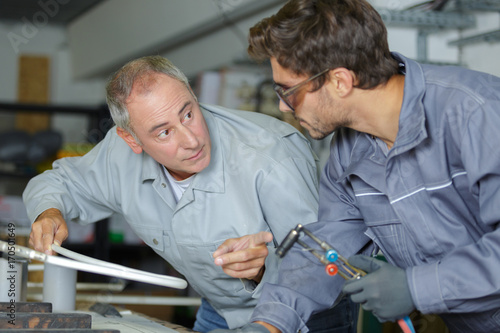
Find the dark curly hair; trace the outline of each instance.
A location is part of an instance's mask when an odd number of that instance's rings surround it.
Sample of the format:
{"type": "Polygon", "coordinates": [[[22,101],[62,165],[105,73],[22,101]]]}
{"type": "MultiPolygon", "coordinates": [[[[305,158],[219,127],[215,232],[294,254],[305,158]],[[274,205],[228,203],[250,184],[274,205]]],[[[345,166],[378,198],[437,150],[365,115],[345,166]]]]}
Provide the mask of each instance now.
{"type": "MultiPolygon", "coordinates": [[[[354,72],[357,80],[356,87],[363,89],[370,89],[387,82],[390,77],[398,73],[398,62],[393,59],[389,50],[387,39],[387,30],[378,12],[365,0],[290,0],[274,15],[264,19],[250,29],[248,54],[256,60],[261,61],[274,57],[281,66],[299,75],[313,75],[327,69],[342,67],[346,68],[354,72]]],[[[320,88],[329,77],[325,75],[316,80],[316,89],[320,88]]]]}

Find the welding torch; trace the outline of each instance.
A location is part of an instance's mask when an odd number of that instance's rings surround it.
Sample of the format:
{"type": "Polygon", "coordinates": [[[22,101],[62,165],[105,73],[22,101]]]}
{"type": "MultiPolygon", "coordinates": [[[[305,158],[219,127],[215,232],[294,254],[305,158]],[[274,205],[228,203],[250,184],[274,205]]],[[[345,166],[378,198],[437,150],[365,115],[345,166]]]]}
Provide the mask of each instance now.
{"type": "Polygon", "coordinates": [[[331,276],[338,274],[346,280],[358,279],[367,273],[349,264],[346,258],[341,255],[330,245],[324,241],[321,240],[300,224],[298,224],[295,228],[291,230],[276,250],[276,254],[282,259],[295,243],[297,243],[321,261],[325,266],[326,273],[331,276]],[[313,240],[320,246],[324,253],[321,253],[317,250],[312,248],[299,238],[301,235],[301,231],[313,240]]]}
{"type": "MultiPolygon", "coordinates": [[[[308,252],[314,255],[321,263],[325,265],[326,274],[333,276],[338,274],[339,275],[346,280],[359,279],[367,274],[367,273],[349,264],[347,259],[341,255],[330,245],[326,242],[320,239],[302,225],[298,224],[295,228],[291,230],[281,243],[276,250],[276,254],[282,259],[292,247],[296,243],[303,247],[308,252]],[[321,251],[313,248],[299,238],[303,233],[320,246],[321,251]]],[[[407,316],[397,321],[404,333],[415,333],[415,330],[408,316],[407,316]]]]}

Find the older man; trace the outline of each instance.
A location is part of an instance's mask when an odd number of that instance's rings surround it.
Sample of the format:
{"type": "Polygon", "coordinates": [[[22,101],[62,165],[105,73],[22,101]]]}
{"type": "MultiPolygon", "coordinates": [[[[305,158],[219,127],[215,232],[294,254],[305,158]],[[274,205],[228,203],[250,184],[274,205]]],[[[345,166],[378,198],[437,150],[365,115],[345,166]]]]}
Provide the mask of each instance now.
{"type": "Polygon", "coordinates": [[[50,246],[53,242],[62,243],[67,236],[66,220],[88,223],[99,221],[115,213],[121,214],[139,237],[183,275],[203,299],[194,329],[203,332],[216,328],[238,327],[248,321],[265,281],[276,282],[278,262],[274,255],[268,255],[267,243],[273,248],[295,224],[312,222],[317,219],[317,176],[316,161],[305,138],[292,127],[276,119],[250,112],[234,111],[214,106],[200,106],[183,73],[165,58],[154,56],[137,59],[127,64],[114,75],[107,86],[108,105],[116,125],[94,149],[83,157],[67,158],[55,162],[52,170],[36,177],[28,184],[24,197],[30,218],[34,221],[30,240],[33,248],[51,253],[50,246]]]}

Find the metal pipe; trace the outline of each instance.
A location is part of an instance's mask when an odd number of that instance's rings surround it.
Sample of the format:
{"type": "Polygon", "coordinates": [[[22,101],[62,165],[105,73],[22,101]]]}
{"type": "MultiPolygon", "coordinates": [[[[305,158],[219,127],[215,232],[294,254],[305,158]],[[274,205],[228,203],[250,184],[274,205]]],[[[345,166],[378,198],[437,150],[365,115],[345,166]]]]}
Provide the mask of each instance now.
{"type": "Polygon", "coordinates": [[[45,302],[52,303],[52,308],[54,312],[75,311],[75,306],[76,284],[77,270],[56,265],[46,262],[44,270],[43,289],[43,301],[45,302]]]}
{"type": "MultiPolygon", "coordinates": [[[[201,298],[191,297],[180,297],[158,296],[144,296],[122,295],[113,295],[91,294],[76,294],[76,302],[91,302],[93,303],[98,302],[112,304],[138,304],[157,305],[180,306],[197,306],[201,305],[201,298]]],[[[41,301],[43,296],[39,293],[28,293],[28,300],[41,301]]]]}
{"type": "MultiPolygon", "coordinates": [[[[76,283],[76,290],[82,290],[80,291],[89,290],[93,290],[108,291],[119,292],[124,291],[125,283],[76,283]]],[[[27,285],[28,289],[32,291],[38,289],[43,289],[43,283],[32,282],[28,282],[27,285]]]]}

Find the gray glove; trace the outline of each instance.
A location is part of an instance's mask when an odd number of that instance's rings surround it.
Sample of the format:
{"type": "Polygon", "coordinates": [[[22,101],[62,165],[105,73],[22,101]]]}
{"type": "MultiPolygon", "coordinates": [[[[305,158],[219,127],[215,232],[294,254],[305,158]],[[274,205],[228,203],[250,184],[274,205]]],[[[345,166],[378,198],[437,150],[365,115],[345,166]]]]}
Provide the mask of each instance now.
{"type": "Polygon", "coordinates": [[[350,264],[365,271],[369,274],[359,279],[351,280],[346,282],[343,288],[343,292],[350,295],[353,302],[360,303],[365,310],[370,311],[382,322],[387,321],[395,321],[404,317],[411,313],[415,308],[407,282],[405,270],[383,261],[367,256],[357,255],[352,257],[348,260],[350,264]]]}
{"type": "Polygon", "coordinates": [[[238,333],[270,333],[270,331],[262,325],[255,323],[249,323],[251,324],[247,324],[240,328],[234,329],[219,329],[213,330],[207,333],[227,333],[231,332],[238,333]]]}

